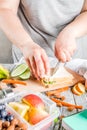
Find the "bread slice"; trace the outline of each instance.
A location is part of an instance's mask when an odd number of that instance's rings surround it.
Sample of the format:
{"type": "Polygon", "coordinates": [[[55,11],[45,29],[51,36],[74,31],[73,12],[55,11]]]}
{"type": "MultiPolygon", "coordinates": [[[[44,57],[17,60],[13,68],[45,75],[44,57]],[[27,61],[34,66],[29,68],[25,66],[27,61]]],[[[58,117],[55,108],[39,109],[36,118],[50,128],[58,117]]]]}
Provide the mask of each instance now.
{"type": "Polygon", "coordinates": [[[78,84],[76,84],[72,89],[72,91],[74,94],[79,96],[83,94],[77,90],[77,88],[78,84]]]}
{"type": "Polygon", "coordinates": [[[85,93],[85,87],[82,83],[78,83],[75,85],[74,86],[72,89],[72,92],[77,95],[79,96],[85,93]]]}

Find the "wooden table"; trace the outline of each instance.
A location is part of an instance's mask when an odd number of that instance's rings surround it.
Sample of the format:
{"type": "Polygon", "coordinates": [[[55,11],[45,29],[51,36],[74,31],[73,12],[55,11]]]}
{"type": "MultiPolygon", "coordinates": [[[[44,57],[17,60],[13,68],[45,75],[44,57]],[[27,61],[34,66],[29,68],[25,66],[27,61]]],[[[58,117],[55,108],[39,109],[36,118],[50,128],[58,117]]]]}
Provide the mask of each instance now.
{"type": "MultiPolygon", "coordinates": [[[[66,98],[64,101],[74,104],[78,105],[82,105],[83,107],[83,109],[87,109],[87,93],[84,94],[80,96],[76,96],[75,94],[71,94],[73,93],[69,90],[67,91],[62,93],[61,95],[64,95],[66,98]]],[[[68,111],[66,107],[61,107],[60,109],[59,107],[61,115],[66,116],[68,116],[78,112],[82,110],[78,110],[76,109],[70,112],[68,111]]],[[[62,126],[62,121],[59,121],[58,123],[54,125],[54,129],[52,130],[64,130],[64,128],[62,126]]]]}
{"type": "MultiPolygon", "coordinates": [[[[82,105],[84,108],[82,109],[87,109],[87,93],[83,94],[84,95],[78,96],[75,95],[69,90],[65,92],[63,92],[60,94],[66,97],[65,101],[70,103],[78,105],[82,105]]],[[[76,110],[76,109],[70,112],[68,111],[66,107],[61,107],[60,109],[59,107],[61,115],[66,116],[68,116],[78,112],[78,111],[82,111],[80,110],[76,110]]],[[[51,130],[64,130],[64,128],[62,126],[62,122],[60,119],[60,121],[55,124],[54,123],[54,128],[50,129],[51,130]]],[[[12,64],[4,64],[5,67],[11,70],[12,69],[14,65],[12,64]]]]}

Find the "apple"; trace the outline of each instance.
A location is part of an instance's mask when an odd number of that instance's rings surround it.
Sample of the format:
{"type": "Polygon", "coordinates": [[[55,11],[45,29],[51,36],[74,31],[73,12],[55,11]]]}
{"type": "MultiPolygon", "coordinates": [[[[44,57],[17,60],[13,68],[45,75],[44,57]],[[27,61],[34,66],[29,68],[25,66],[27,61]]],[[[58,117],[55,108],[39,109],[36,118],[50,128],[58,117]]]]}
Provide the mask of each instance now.
{"type": "Polygon", "coordinates": [[[38,96],[34,94],[30,94],[22,98],[22,101],[31,107],[37,108],[41,108],[44,109],[45,105],[42,99],[38,96]]]}
{"type": "Polygon", "coordinates": [[[49,115],[46,111],[42,109],[32,108],[30,109],[28,115],[29,113],[29,123],[33,125],[34,125],[44,119],[48,117],[49,115]]]}
{"type": "MultiPolygon", "coordinates": [[[[24,103],[30,106],[30,108],[28,112],[28,122],[33,125],[34,125],[44,119],[50,115],[46,112],[45,108],[45,104],[42,99],[38,96],[34,94],[30,94],[28,95],[23,97],[22,100],[24,103]]],[[[25,118],[27,118],[26,116],[25,118]]]]}
{"type": "Polygon", "coordinates": [[[28,110],[29,112],[30,107],[26,104],[19,102],[10,102],[9,105],[10,106],[23,117],[24,117],[27,112],[28,110]]]}

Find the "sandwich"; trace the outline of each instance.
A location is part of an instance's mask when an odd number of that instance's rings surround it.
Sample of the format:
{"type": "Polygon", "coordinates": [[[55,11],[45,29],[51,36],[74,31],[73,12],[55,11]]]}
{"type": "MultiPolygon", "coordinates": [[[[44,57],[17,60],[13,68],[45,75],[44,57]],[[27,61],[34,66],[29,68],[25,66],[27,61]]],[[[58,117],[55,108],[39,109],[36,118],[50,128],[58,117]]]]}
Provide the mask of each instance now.
{"type": "MultiPolygon", "coordinates": [[[[49,76],[45,76],[45,77],[41,79],[41,81],[43,85],[43,86],[49,88],[47,87],[51,87],[61,84],[68,84],[73,83],[74,77],[71,73],[69,73],[65,67],[59,67],[59,69],[52,75],[50,74],[49,76]]],[[[51,71],[52,71],[52,70],[51,69],[51,71]]]]}
{"type": "Polygon", "coordinates": [[[77,73],[72,70],[69,69],[62,66],[60,67],[59,68],[54,74],[55,75],[51,75],[51,73],[49,76],[45,76],[45,77],[41,79],[41,83],[42,83],[44,87],[48,88],[55,87],[68,86],[72,86],[77,83],[80,82],[84,83],[85,80],[84,77],[83,77],[77,73]]]}

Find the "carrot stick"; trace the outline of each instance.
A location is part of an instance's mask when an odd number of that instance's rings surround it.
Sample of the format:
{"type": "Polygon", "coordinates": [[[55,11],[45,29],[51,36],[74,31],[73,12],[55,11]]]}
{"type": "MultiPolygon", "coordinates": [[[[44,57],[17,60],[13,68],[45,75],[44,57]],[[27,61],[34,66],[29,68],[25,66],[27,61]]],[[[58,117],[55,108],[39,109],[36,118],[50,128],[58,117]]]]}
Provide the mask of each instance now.
{"type": "Polygon", "coordinates": [[[58,104],[61,103],[63,105],[61,106],[71,107],[75,107],[77,109],[82,109],[83,107],[84,106],[80,106],[72,104],[65,102],[62,101],[55,98],[51,98],[51,100],[52,100],[58,104]]]}
{"type": "Polygon", "coordinates": [[[76,108],[74,107],[68,107],[67,109],[68,111],[72,111],[76,108]]]}
{"type": "Polygon", "coordinates": [[[58,95],[54,95],[54,97],[59,99],[63,101],[64,99],[65,101],[65,96],[58,95]]]}
{"type": "Polygon", "coordinates": [[[62,92],[66,91],[70,88],[68,87],[65,87],[61,88],[54,90],[46,92],[47,96],[49,96],[62,92]]]}
{"type": "Polygon", "coordinates": [[[12,84],[17,84],[26,85],[26,82],[18,80],[12,79],[5,79],[3,80],[2,81],[2,82],[7,84],[11,83],[12,84]]]}
{"type": "Polygon", "coordinates": [[[58,94],[59,93],[49,96],[52,97],[56,98],[61,99],[62,97],[60,93],[58,94]]]}

